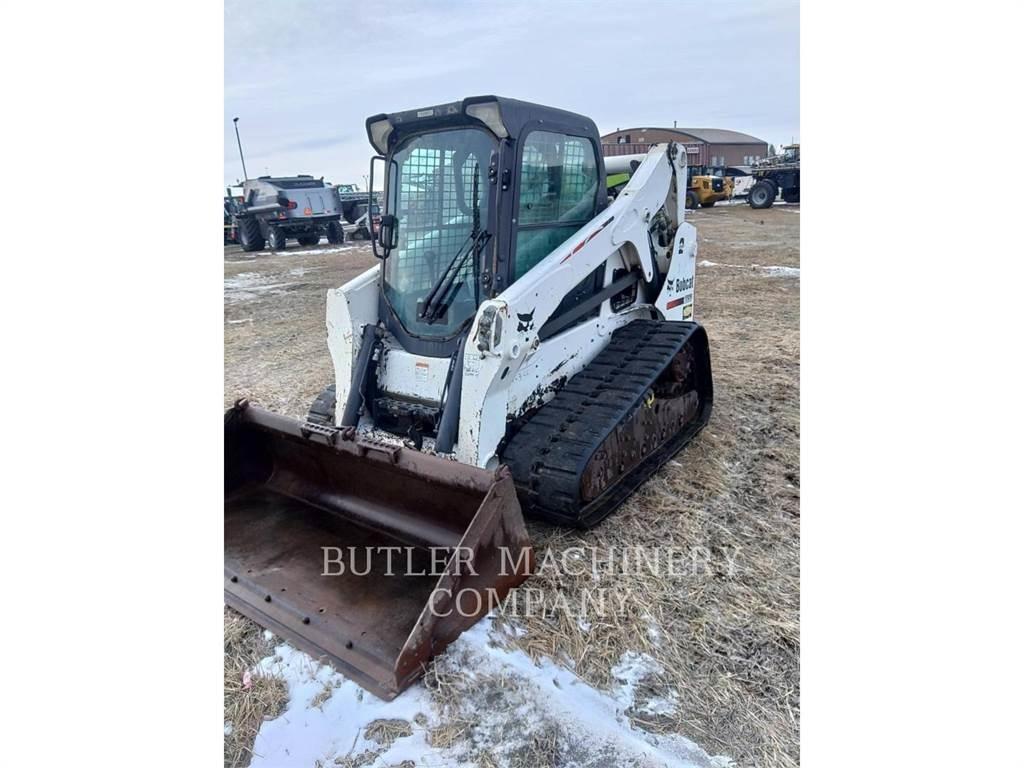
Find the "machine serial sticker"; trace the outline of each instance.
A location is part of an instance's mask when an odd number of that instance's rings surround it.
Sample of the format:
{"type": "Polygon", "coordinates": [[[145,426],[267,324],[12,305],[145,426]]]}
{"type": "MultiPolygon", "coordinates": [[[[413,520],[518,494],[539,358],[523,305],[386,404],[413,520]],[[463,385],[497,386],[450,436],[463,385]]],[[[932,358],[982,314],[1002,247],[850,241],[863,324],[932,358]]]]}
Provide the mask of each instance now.
{"type": "Polygon", "coordinates": [[[423,383],[427,382],[429,374],[429,364],[424,362],[417,362],[415,365],[415,379],[417,383],[423,383]]]}

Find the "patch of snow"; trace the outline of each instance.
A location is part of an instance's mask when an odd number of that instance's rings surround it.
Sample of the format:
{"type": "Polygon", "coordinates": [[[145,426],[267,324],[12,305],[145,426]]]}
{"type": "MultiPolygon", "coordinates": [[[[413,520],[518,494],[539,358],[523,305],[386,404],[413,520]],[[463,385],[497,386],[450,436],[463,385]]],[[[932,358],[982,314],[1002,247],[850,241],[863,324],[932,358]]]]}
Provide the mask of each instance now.
{"type": "Polygon", "coordinates": [[[611,694],[593,688],[570,671],[545,658],[536,664],[521,650],[507,651],[491,644],[488,637],[490,619],[485,619],[463,634],[452,648],[462,643],[472,651],[465,656],[466,673],[499,676],[504,680],[511,679],[530,692],[532,717],[566,722],[571,733],[596,748],[604,746],[614,749],[626,764],[630,758],[647,758],[652,764],[674,766],[681,768],[702,768],[713,765],[710,756],[691,741],[679,735],[656,735],[632,726],[624,713],[632,704],[636,686],[645,677],[661,669],[656,660],[645,654],[627,652],[611,672],[620,684],[611,694]]]}
{"type": "MultiPolygon", "coordinates": [[[[363,728],[373,720],[399,718],[412,722],[418,713],[431,713],[429,695],[421,684],[415,685],[393,701],[384,702],[345,678],[328,665],[321,665],[306,654],[286,644],[276,647],[275,656],[262,660],[257,668],[265,674],[277,674],[287,682],[290,702],[279,717],[263,723],[254,744],[251,766],[295,767],[312,768],[319,761],[324,765],[331,765],[336,757],[359,754],[365,750],[378,751],[382,746],[364,737],[363,728]],[[312,700],[322,693],[325,687],[332,689],[331,696],[318,707],[312,706],[312,700]]],[[[427,744],[425,730],[413,724],[413,736],[398,739],[381,754],[388,757],[379,764],[399,763],[407,758],[419,762],[423,756],[439,753],[427,744]]]]}
{"type": "Polygon", "coordinates": [[[318,271],[323,269],[323,267],[298,267],[289,270],[288,274],[291,276],[301,277],[310,272],[318,271]]]}
{"type": "Polygon", "coordinates": [[[505,624],[504,629],[505,634],[515,638],[523,638],[527,633],[526,628],[519,624],[513,621],[510,621],[505,624]]]}
{"type": "MultiPolygon", "coordinates": [[[[535,664],[522,650],[506,650],[491,642],[496,633],[490,616],[460,636],[438,663],[452,665],[482,689],[491,681],[501,681],[488,695],[523,697],[527,705],[516,709],[526,720],[510,730],[507,713],[489,712],[485,705],[475,708],[479,722],[473,730],[473,739],[515,748],[517,735],[521,739],[552,722],[563,723],[572,735],[589,748],[612,751],[618,758],[614,765],[645,759],[644,765],[662,765],[677,768],[710,768],[731,764],[727,758],[713,758],[684,736],[652,734],[631,725],[624,711],[634,704],[638,684],[661,668],[649,655],[633,652],[625,654],[611,671],[618,684],[610,694],[591,687],[572,672],[546,658],[535,664]]],[[[252,766],[300,766],[331,765],[336,758],[359,755],[366,750],[377,753],[373,766],[394,765],[408,759],[419,765],[471,766],[463,741],[445,750],[428,745],[426,731],[442,722],[422,681],[415,684],[392,701],[384,703],[332,669],[284,643],[256,667],[263,673],[278,673],[288,684],[289,704],[278,718],[263,723],[254,744],[252,766]],[[409,721],[413,735],[398,738],[389,748],[365,738],[363,728],[374,719],[398,719],[409,721]],[[317,709],[310,704],[327,687],[332,693],[317,709]]],[[[672,693],[646,701],[637,711],[664,714],[675,711],[677,705],[672,693]]]]}
{"type": "Polygon", "coordinates": [[[762,251],[766,249],[786,245],[779,240],[761,239],[755,239],[753,240],[728,240],[729,248],[755,249],[762,251]]]}
{"type": "Polygon", "coordinates": [[[769,274],[783,277],[800,277],[800,268],[781,266],[766,266],[760,268],[769,274]]]}
{"type": "Polygon", "coordinates": [[[633,651],[628,651],[621,656],[619,661],[611,670],[611,676],[620,683],[615,692],[615,698],[622,704],[624,709],[629,709],[635,702],[635,694],[637,685],[646,678],[657,675],[664,670],[650,655],[633,651]]]}
{"type": "Polygon", "coordinates": [[[768,276],[791,277],[800,278],[800,268],[787,266],[764,266],[757,264],[746,265],[724,264],[703,260],[697,264],[704,267],[722,267],[734,269],[751,270],[759,270],[765,272],[768,276]]]}
{"type": "Polygon", "coordinates": [[[275,639],[275,635],[269,630],[265,629],[263,633],[263,637],[266,642],[271,642],[275,639]]]}
{"type": "Polygon", "coordinates": [[[285,282],[267,283],[268,277],[255,272],[242,272],[233,277],[224,279],[225,300],[229,303],[236,303],[259,298],[262,293],[275,292],[296,284],[292,282],[285,282]]]}
{"type": "Polygon", "coordinates": [[[651,617],[644,617],[648,619],[647,635],[655,647],[661,647],[663,638],[663,634],[659,625],[651,617]]]}
{"type": "Polygon", "coordinates": [[[662,697],[658,696],[652,697],[636,709],[641,713],[659,716],[669,716],[674,715],[678,708],[678,698],[675,692],[669,692],[668,696],[662,697]]]}
{"type": "Polygon", "coordinates": [[[286,249],[282,251],[268,251],[270,250],[256,252],[256,255],[263,256],[290,256],[321,255],[327,255],[342,252],[358,246],[346,243],[341,245],[324,248],[320,247],[295,250],[286,249]]]}

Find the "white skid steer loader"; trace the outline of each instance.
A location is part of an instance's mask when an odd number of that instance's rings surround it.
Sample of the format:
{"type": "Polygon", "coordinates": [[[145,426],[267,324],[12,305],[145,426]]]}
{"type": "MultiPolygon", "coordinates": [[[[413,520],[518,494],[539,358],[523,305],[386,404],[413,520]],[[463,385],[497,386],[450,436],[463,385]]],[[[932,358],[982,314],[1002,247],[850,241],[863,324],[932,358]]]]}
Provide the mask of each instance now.
{"type": "Polygon", "coordinates": [[[317,655],[323,656],[380,696],[392,697],[422,672],[425,663],[528,575],[532,559],[522,513],[558,524],[590,527],[605,517],[707,424],[713,401],[707,333],[693,320],[696,230],[685,221],[686,155],[673,142],[653,147],[613,202],[609,203],[599,135],[592,120],[566,111],[486,95],[424,109],[370,117],[366,132],[378,153],[370,173],[383,169],[384,202],[379,233],[372,246],[381,263],[327,295],[327,329],[336,382],[316,399],[305,422],[297,422],[240,402],[226,414],[225,592],[229,604],[317,655]],[[328,577],[325,556],[327,550],[407,551],[403,565],[416,566],[440,553],[444,568],[425,575],[412,566],[395,575],[390,557],[328,577]],[[488,599],[463,600],[469,592],[488,599]]]}

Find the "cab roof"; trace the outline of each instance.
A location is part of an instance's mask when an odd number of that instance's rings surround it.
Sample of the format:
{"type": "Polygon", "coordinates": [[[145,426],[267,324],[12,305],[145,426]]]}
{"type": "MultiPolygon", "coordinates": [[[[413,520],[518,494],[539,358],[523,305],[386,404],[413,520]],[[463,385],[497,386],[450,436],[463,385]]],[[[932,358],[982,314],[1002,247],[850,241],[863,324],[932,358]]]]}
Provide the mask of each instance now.
{"type": "Polygon", "coordinates": [[[600,137],[595,124],[590,118],[564,110],[509,98],[491,95],[484,95],[419,109],[374,115],[366,120],[367,135],[374,148],[382,154],[408,135],[452,127],[471,125],[483,126],[498,137],[516,140],[530,130],[538,129],[569,133],[590,138],[599,146],[600,137]],[[375,136],[371,126],[386,120],[392,128],[385,136],[375,136]],[[496,105],[498,121],[492,119],[493,110],[484,109],[491,104],[496,105]],[[487,119],[480,117],[486,112],[487,119]]]}

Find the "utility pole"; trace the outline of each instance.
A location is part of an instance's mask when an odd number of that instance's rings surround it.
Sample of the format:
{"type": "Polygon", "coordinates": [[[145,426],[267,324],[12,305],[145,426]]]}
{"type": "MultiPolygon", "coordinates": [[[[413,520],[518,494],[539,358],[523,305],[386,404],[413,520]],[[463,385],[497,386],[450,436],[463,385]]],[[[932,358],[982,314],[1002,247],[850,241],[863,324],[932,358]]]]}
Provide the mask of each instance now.
{"type": "Polygon", "coordinates": [[[239,118],[234,116],[233,120],[241,161],[243,169],[243,176],[247,182],[248,178],[244,160],[244,156],[239,134],[238,125],[239,118]]]}

